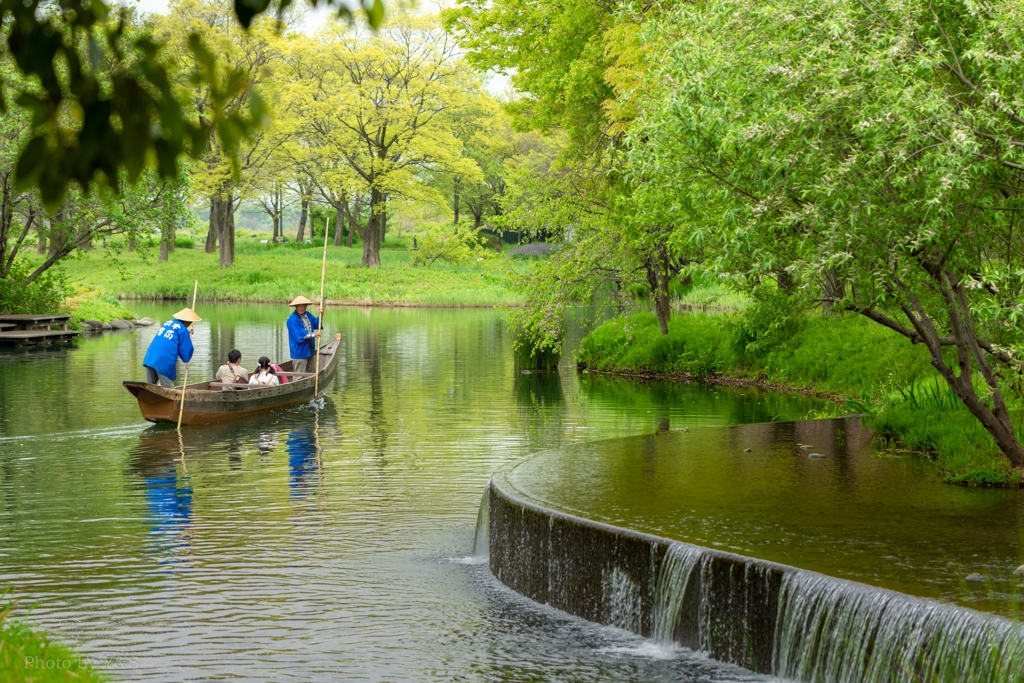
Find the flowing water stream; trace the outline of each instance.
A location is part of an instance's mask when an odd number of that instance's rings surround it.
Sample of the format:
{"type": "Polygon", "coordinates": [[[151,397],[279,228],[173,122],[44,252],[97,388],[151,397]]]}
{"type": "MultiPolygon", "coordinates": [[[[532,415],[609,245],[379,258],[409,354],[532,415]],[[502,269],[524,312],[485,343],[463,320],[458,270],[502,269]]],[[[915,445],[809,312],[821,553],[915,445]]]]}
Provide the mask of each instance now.
{"type": "MultiPolygon", "coordinates": [[[[488,310],[331,309],[326,316],[327,332],[344,334],[339,374],[320,407],[305,406],[220,425],[184,427],[182,433],[146,423],[120,381],[144,379],[141,361],[156,329],[84,339],[75,348],[0,353],[0,586],[12,585],[18,598],[16,612],[78,647],[79,652],[123,680],[612,681],[744,681],[764,678],[615,628],[600,627],[523,599],[497,583],[472,548],[481,494],[496,467],[540,450],[631,434],[803,417],[817,402],[761,391],[627,381],[578,375],[567,366],[558,377],[515,374],[507,332],[499,314],[488,310]]],[[[201,305],[190,379],[208,378],[235,347],[250,370],[259,356],[286,359],[285,306],[201,305]]],[[[139,303],[136,310],[161,322],[181,306],[139,303]]]]}

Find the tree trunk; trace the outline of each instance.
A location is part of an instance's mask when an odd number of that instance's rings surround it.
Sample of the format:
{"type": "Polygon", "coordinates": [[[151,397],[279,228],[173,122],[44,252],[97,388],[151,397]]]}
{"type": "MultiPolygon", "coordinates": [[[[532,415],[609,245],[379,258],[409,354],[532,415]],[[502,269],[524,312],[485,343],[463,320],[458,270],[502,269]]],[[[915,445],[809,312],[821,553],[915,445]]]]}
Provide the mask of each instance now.
{"type": "Polygon", "coordinates": [[[387,207],[386,203],[387,199],[387,194],[381,194],[381,205],[379,227],[380,225],[380,232],[378,246],[384,244],[387,231],[387,207]]]}
{"type": "Polygon", "coordinates": [[[658,319],[662,335],[668,335],[668,325],[671,315],[670,295],[669,288],[671,275],[669,259],[664,247],[660,247],[648,258],[645,268],[649,285],[652,293],[655,313],[658,319]]]}
{"type": "Polygon", "coordinates": [[[300,243],[304,242],[306,224],[308,216],[309,204],[309,200],[304,196],[301,201],[301,211],[298,229],[296,237],[296,241],[300,243]]]}
{"type": "Polygon", "coordinates": [[[453,184],[453,198],[454,218],[453,225],[458,226],[460,216],[459,213],[459,206],[460,192],[461,178],[455,177],[453,184]]]}
{"type": "Polygon", "coordinates": [[[44,255],[47,253],[48,249],[47,237],[42,227],[44,221],[40,221],[40,226],[38,230],[38,234],[39,238],[37,244],[37,255],[44,255]]]}
{"type": "Polygon", "coordinates": [[[782,269],[777,269],[776,274],[778,289],[783,292],[790,293],[795,292],[796,286],[795,280],[792,275],[788,270],[782,269]]]}
{"type": "Polygon", "coordinates": [[[378,189],[371,189],[371,213],[367,228],[360,234],[363,238],[363,248],[362,265],[368,267],[380,267],[379,245],[379,238],[383,229],[382,223],[386,208],[383,202],[383,195],[378,189]]]}
{"type": "Polygon", "coordinates": [[[333,242],[334,246],[338,247],[342,246],[344,226],[343,221],[344,217],[341,209],[336,207],[334,220],[335,226],[333,242]]]}
{"type": "Polygon", "coordinates": [[[220,267],[229,267],[233,265],[234,257],[235,235],[233,215],[233,197],[228,193],[225,198],[219,200],[218,224],[220,229],[218,237],[220,244],[220,267]]]}
{"type": "Polygon", "coordinates": [[[352,207],[348,212],[348,232],[347,245],[350,249],[353,246],[354,234],[358,232],[362,233],[358,223],[358,218],[360,214],[362,205],[362,200],[361,196],[357,195],[353,203],[352,207]]]}
{"type": "MultiPolygon", "coordinates": [[[[935,262],[922,262],[945,302],[946,316],[957,353],[957,371],[947,363],[942,348],[943,344],[933,322],[915,296],[908,293],[907,300],[901,307],[917,336],[911,336],[912,342],[923,341],[929,350],[932,365],[944,378],[972,415],[980,421],[1015,469],[1024,469],[1024,448],[1018,440],[999,383],[999,378],[991,368],[978,340],[964,284],[951,267],[935,262]],[[973,384],[973,372],[975,368],[981,373],[990,393],[984,400],[978,396],[973,384]]],[[[877,321],[877,312],[861,309],[862,314],[877,321]]],[[[897,330],[906,336],[912,335],[907,329],[897,330]]]]}
{"type": "Polygon", "coordinates": [[[161,236],[159,256],[159,262],[167,262],[169,259],[169,255],[170,251],[173,246],[173,236],[171,233],[171,226],[165,223],[165,224],[161,226],[161,236]]]}
{"type": "Polygon", "coordinates": [[[205,253],[213,253],[217,246],[218,235],[220,234],[220,227],[218,223],[220,214],[220,208],[221,200],[217,197],[211,197],[210,200],[209,226],[205,244],[205,253]]]}
{"type": "Polygon", "coordinates": [[[825,277],[822,283],[822,290],[823,294],[822,309],[825,315],[831,314],[834,304],[833,302],[844,299],[846,294],[845,287],[845,281],[843,281],[835,270],[830,269],[825,272],[825,277]]]}

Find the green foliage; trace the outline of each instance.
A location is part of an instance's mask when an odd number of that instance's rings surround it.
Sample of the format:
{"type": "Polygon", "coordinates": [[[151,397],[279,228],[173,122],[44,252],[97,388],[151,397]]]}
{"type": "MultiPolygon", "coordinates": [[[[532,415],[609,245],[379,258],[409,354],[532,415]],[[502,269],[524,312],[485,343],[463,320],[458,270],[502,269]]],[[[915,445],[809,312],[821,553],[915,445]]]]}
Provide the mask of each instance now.
{"type": "Polygon", "coordinates": [[[539,347],[528,332],[513,324],[509,329],[512,341],[515,371],[528,370],[537,372],[552,371],[557,371],[561,356],[561,352],[548,345],[539,347]]]}
{"type": "Polygon", "coordinates": [[[6,278],[0,278],[0,314],[21,313],[41,314],[58,312],[68,290],[67,276],[64,270],[60,268],[50,269],[29,284],[25,284],[34,268],[26,258],[16,258],[6,278]]]}
{"type": "Polygon", "coordinates": [[[95,289],[86,285],[78,284],[64,301],[62,308],[64,312],[72,314],[77,321],[88,320],[96,320],[102,322],[107,322],[120,319],[132,319],[135,314],[133,310],[123,304],[108,291],[101,289],[95,289]]]}
{"type": "MultiPolygon", "coordinates": [[[[72,681],[83,683],[99,683],[107,679],[94,670],[89,661],[58,642],[39,632],[35,631],[23,622],[10,618],[11,602],[5,602],[0,608],[0,683],[22,683],[28,681],[35,683],[65,683],[72,681]]],[[[0,599],[6,597],[6,592],[0,599]]]]}
{"type": "MultiPolygon", "coordinates": [[[[686,375],[700,380],[720,375],[748,378],[845,396],[845,402],[806,416],[810,419],[856,413],[865,414],[873,428],[883,437],[883,449],[928,453],[950,482],[992,485],[1014,484],[1017,480],[990,435],[931,366],[927,351],[920,346],[907,348],[900,336],[853,314],[792,316],[792,335],[774,337],[771,343],[752,348],[744,342],[750,338],[768,339],[770,334],[756,330],[756,324],[768,325],[773,316],[762,306],[754,306],[745,314],[718,315],[694,314],[676,316],[669,325],[669,336],[661,336],[654,315],[646,314],[616,318],[602,324],[581,341],[577,357],[580,366],[604,371],[686,375]]],[[[1024,423],[1024,398],[1015,393],[1007,402],[1016,425],[1024,423]]],[[[1019,427],[1017,437],[1024,437],[1019,427]]]]}
{"type": "Polygon", "coordinates": [[[174,241],[175,247],[179,248],[188,249],[194,248],[197,243],[194,237],[190,235],[176,235],[174,241]]]}
{"type": "MultiPolygon", "coordinates": [[[[1024,48],[1024,23],[1014,3],[998,3],[981,10],[967,0],[840,0],[828,3],[794,0],[768,5],[731,0],[672,6],[643,27],[645,39],[666,49],[644,78],[645,101],[624,142],[620,170],[634,189],[635,206],[675,228],[675,238],[702,252],[715,269],[745,275],[750,283],[774,280],[805,304],[823,300],[857,312],[904,335],[906,344],[929,343],[932,357],[964,400],[994,399],[982,419],[1017,468],[1024,467],[1024,456],[1002,409],[999,376],[988,367],[996,363],[1016,364],[1024,355],[1024,243],[1018,226],[1024,206],[1024,120],[1019,116],[1016,59],[1024,48]],[[973,390],[972,371],[986,376],[984,391],[973,390]],[[961,356],[953,362],[940,348],[956,346],[961,356]]],[[[786,337],[786,318],[755,321],[743,344],[755,352],[786,337]]]]}
{"type": "Polygon", "coordinates": [[[675,317],[669,324],[669,335],[661,335],[657,318],[651,313],[612,319],[598,327],[581,341],[577,355],[578,366],[607,371],[624,371],[638,373],[684,374],[699,379],[706,379],[738,366],[738,359],[730,342],[732,331],[728,329],[727,318],[693,314],[675,317]]]}
{"type": "Polygon", "coordinates": [[[482,247],[479,233],[465,226],[456,226],[450,222],[428,227],[425,235],[418,240],[418,248],[412,252],[412,266],[431,266],[440,260],[452,264],[460,264],[494,258],[494,253],[482,247]]]}
{"type": "MultiPolygon", "coordinates": [[[[135,11],[98,0],[91,2],[63,2],[56,6],[40,0],[0,2],[10,66],[0,77],[0,87],[16,89],[0,100],[2,110],[14,103],[32,112],[32,135],[17,159],[18,189],[38,188],[44,202],[53,207],[61,202],[69,186],[76,184],[88,193],[96,185],[120,188],[122,175],[134,184],[145,168],[153,168],[164,180],[178,177],[180,155],[201,156],[213,131],[229,151],[236,147],[239,139],[262,127],[267,112],[260,97],[253,97],[246,113],[231,108],[229,104],[249,87],[244,71],[220,68],[198,32],[189,33],[188,44],[197,66],[190,76],[190,86],[210,86],[202,118],[192,118],[180,102],[162,43],[140,29],[135,11]]],[[[245,28],[270,8],[270,2],[237,0],[231,4],[239,23],[245,28]]],[[[360,8],[371,26],[379,25],[384,15],[381,0],[374,0],[360,8]]],[[[351,18],[354,12],[338,0],[325,0],[343,16],[351,18]]],[[[275,5],[279,17],[292,2],[286,0],[275,5]]]]}
{"type": "Polygon", "coordinates": [[[793,297],[772,287],[762,287],[755,291],[752,303],[738,320],[736,327],[735,343],[737,352],[745,359],[764,358],[781,345],[785,344],[801,331],[806,321],[805,317],[795,313],[793,297]]]}

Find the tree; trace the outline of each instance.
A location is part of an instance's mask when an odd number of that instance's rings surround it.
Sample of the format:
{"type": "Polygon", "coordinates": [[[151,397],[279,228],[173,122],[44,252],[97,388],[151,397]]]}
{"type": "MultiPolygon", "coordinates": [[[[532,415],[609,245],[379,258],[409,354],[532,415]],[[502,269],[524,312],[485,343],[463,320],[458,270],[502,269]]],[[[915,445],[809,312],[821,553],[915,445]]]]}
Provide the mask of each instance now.
{"type": "Polygon", "coordinates": [[[262,83],[272,70],[271,66],[280,56],[280,27],[268,19],[256,21],[248,30],[241,30],[234,21],[230,4],[224,0],[176,0],[170,4],[170,14],[155,20],[155,31],[178,62],[174,75],[182,89],[190,95],[192,107],[201,123],[213,114],[212,109],[221,91],[232,90],[232,97],[218,100],[221,114],[238,115],[255,107],[266,117],[261,128],[244,138],[236,131],[237,139],[231,139],[225,144],[224,135],[209,139],[198,161],[190,166],[196,194],[210,198],[210,214],[206,250],[209,254],[219,246],[221,267],[228,267],[234,263],[234,212],[245,196],[258,194],[263,172],[273,166],[274,154],[288,134],[287,126],[280,123],[270,126],[269,107],[274,98],[273,90],[262,83]],[[206,82],[195,83],[192,74],[204,65],[191,49],[192,36],[200,36],[209,56],[216,65],[206,82]],[[241,77],[248,86],[240,89],[232,84],[241,77]]]}
{"type": "Polygon", "coordinates": [[[459,157],[461,146],[452,133],[452,122],[462,116],[468,101],[467,91],[479,89],[479,80],[462,59],[454,41],[436,27],[436,18],[397,15],[374,33],[333,22],[323,29],[314,53],[295,59],[310,77],[294,82],[291,105],[304,119],[302,136],[307,142],[317,170],[312,176],[327,201],[352,216],[356,196],[365,195],[370,214],[366,226],[356,226],[363,241],[363,266],[380,267],[379,248],[386,230],[389,199],[401,195],[413,201],[432,193],[420,180],[422,172],[442,165],[474,179],[480,174],[473,161],[459,157]],[[353,182],[362,189],[355,192],[353,182]]]}
{"type": "MultiPolygon", "coordinates": [[[[171,224],[184,220],[185,206],[182,198],[188,179],[182,175],[173,180],[161,179],[154,171],[143,171],[133,184],[127,183],[127,171],[121,171],[118,193],[108,186],[97,187],[88,195],[77,189],[67,190],[62,201],[48,209],[44,205],[40,191],[19,191],[16,176],[19,154],[33,133],[32,112],[12,106],[0,119],[0,280],[8,287],[24,288],[30,286],[58,262],[78,249],[90,249],[94,240],[125,234],[131,240],[158,225],[171,224]],[[22,273],[18,265],[18,257],[34,231],[39,254],[45,256],[41,263],[22,273]]],[[[27,87],[20,84],[19,74],[7,57],[0,59],[0,80],[6,89],[5,96],[9,101],[13,93],[27,87]]]]}
{"type": "Polygon", "coordinates": [[[673,44],[647,84],[652,97],[631,133],[631,171],[642,201],[695,227],[693,205],[708,207],[712,219],[687,235],[690,240],[715,251],[720,267],[769,277],[784,272],[806,301],[825,301],[864,316],[928,348],[933,364],[1015,468],[1024,467],[1024,455],[1002,393],[1005,380],[1021,373],[1024,246],[1021,241],[1024,135],[1016,68],[1009,67],[1024,48],[1024,23],[1013,5],[976,5],[956,0],[893,2],[888,0],[842,1],[825,5],[797,0],[768,8],[727,0],[680,8],[653,32],[673,44]],[[676,204],[681,192],[691,199],[676,204]]]}
{"type": "MultiPolygon", "coordinates": [[[[240,137],[262,124],[264,114],[258,97],[250,100],[251,110],[225,112],[222,105],[248,86],[241,73],[227,80],[227,87],[219,87],[216,64],[197,33],[188,36],[187,43],[200,68],[193,72],[192,83],[212,85],[207,118],[197,121],[189,116],[175,92],[160,41],[135,30],[134,11],[120,7],[115,13],[104,0],[59,0],[55,3],[42,0],[0,0],[0,9],[8,51],[13,59],[13,72],[0,85],[7,95],[0,102],[0,113],[13,103],[32,112],[31,131],[15,163],[17,191],[37,188],[43,201],[52,206],[61,200],[70,184],[78,184],[87,195],[96,183],[119,189],[124,181],[136,182],[147,168],[153,168],[162,178],[177,179],[180,155],[201,156],[213,131],[230,152],[240,137]],[[65,116],[74,109],[81,117],[65,116]]],[[[246,30],[252,22],[270,8],[270,0],[234,0],[232,13],[246,30]]],[[[384,13],[380,0],[365,0],[361,8],[371,26],[379,25],[384,13]]],[[[340,0],[310,0],[315,6],[319,1],[336,8],[340,16],[352,18],[352,10],[340,0]]],[[[279,19],[291,4],[291,0],[282,0],[274,5],[279,19]]]]}
{"type": "Polygon", "coordinates": [[[541,347],[554,337],[539,322],[552,317],[550,302],[564,302],[565,307],[590,297],[597,286],[610,281],[619,286],[639,284],[648,290],[665,335],[671,313],[669,287],[686,260],[685,243],[673,237],[675,227],[636,209],[632,185],[623,176],[615,160],[627,147],[623,137],[637,111],[637,85],[648,68],[651,48],[640,39],[640,28],[657,9],[653,2],[640,9],[625,3],[557,2],[549,0],[526,4],[512,0],[462,0],[458,8],[444,13],[445,24],[471,50],[467,58],[480,67],[505,72],[522,96],[509,105],[520,127],[544,131],[560,128],[567,142],[552,167],[556,177],[546,173],[536,182],[524,182],[520,174],[516,194],[533,193],[537,197],[520,203],[503,222],[527,230],[542,230],[572,245],[561,251],[551,268],[542,268],[520,283],[538,310],[528,306],[512,313],[526,332],[534,332],[541,347]],[[604,259],[596,262],[587,249],[599,249],[604,259]]]}

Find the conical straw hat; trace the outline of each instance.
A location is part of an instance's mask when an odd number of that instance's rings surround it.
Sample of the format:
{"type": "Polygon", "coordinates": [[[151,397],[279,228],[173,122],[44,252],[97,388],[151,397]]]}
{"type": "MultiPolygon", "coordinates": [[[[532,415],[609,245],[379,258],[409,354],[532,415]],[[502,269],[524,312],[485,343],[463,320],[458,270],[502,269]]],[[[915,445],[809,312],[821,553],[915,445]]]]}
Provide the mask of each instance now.
{"type": "Polygon", "coordinates": [[[314,303],[307,298],[299,294],[288,306],[308,305],[312,305],[314,303]]]}
{"type": "Polygon", "coordinates": [[[175,314],[172,316],[176,319],[187,322],[195,322],[203,320],[190,308],[185,308],[175,314]]]}

